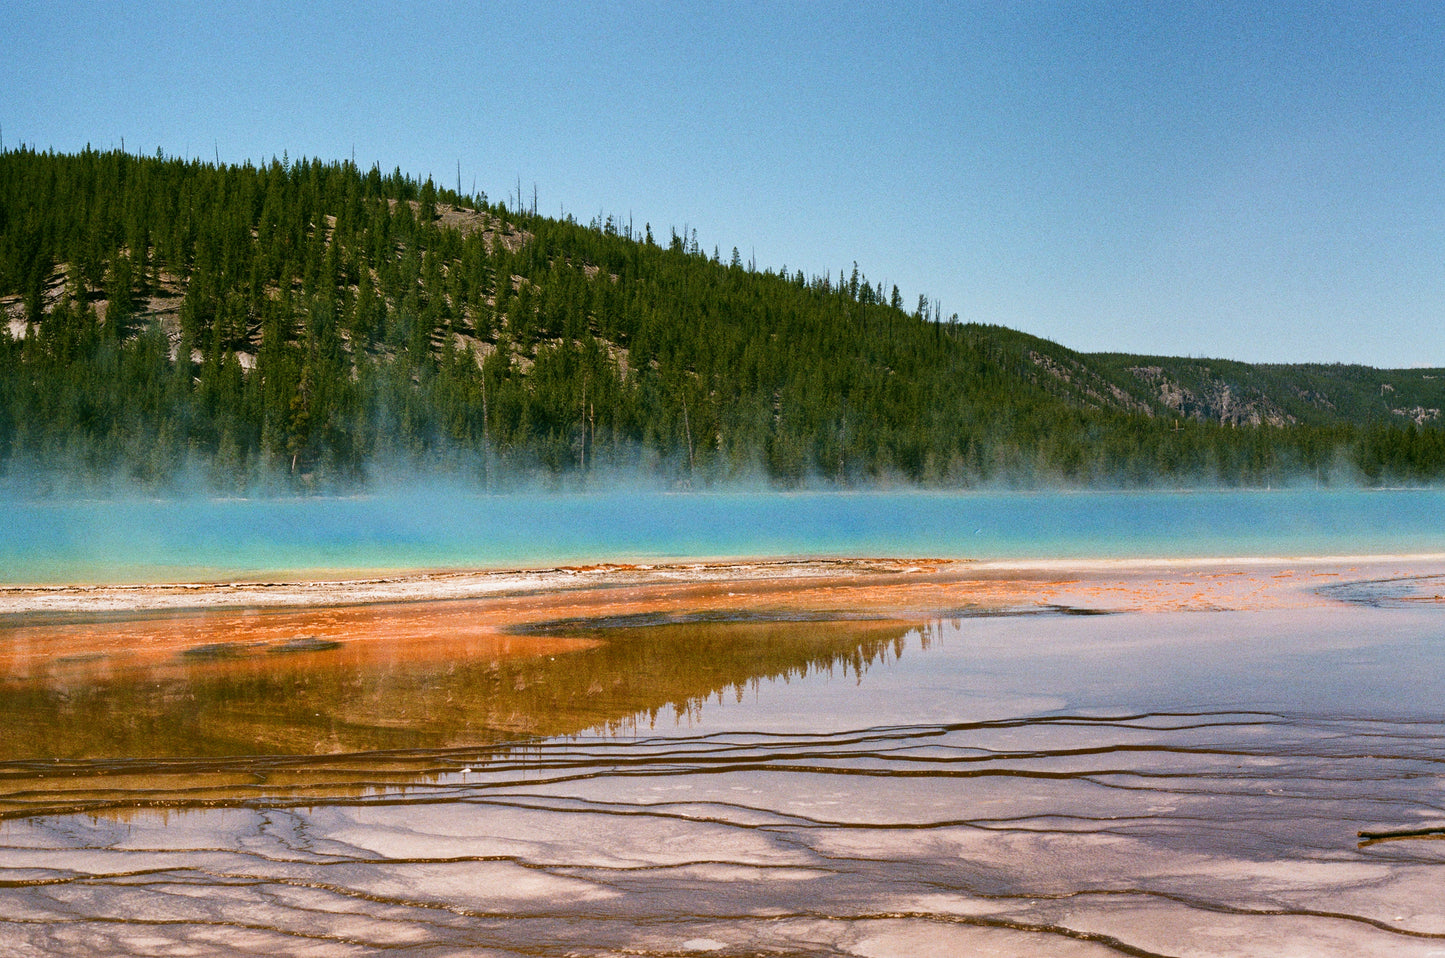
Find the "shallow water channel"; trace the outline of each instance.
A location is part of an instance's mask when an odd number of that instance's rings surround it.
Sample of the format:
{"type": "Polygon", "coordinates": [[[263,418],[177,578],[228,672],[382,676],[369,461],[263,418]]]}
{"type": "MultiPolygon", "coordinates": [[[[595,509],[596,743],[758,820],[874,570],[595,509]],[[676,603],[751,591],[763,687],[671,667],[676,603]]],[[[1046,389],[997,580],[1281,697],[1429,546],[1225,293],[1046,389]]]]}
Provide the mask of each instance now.
{"type": "MultiPolygon", "coordinates": [[[[919,622],[729,622],[565,628],[462,646],[359,648],[305,636],[196,644],[166,659],[34,657],[0,683],[0,954],[815,955],[1445,955],[1445,608],[1399,587],[1360,586],[1310,610],[1089,615],[1054,612],[919,622]]],[[[12,628],[7,643],[33,642],[35,633],[12,628]]]]}

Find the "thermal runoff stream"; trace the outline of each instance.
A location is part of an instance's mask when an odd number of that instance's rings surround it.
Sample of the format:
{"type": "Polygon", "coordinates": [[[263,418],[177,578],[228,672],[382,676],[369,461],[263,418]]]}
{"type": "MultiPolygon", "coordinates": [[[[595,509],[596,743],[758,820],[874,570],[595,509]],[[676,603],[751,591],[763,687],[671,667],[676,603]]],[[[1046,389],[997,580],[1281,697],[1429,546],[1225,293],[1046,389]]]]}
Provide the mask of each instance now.
{"type": "MultiPolygon", "coordinates": [[[[1267,494],[1004,497],[962,503],[923,498],[931,520],[877,532],[807,518],[858,506],[793,498],[733,517],[735,527],[773,517],[775,539],[747,551],[714,532],[676,553],[643,536],[593,560],[685,555],[652,568],[514,581],[477,597],[435,597],[429,576],[369,579],[418,590],[406,601],[317,584],[292,606],[257,602],[295,584],[121,590],[128,608],[94,607],[95,590],[56,585],[48,570],[94,563],[94,548],[39,521],[10,539],[9,581],[0,628],[0,954],[611,955],[1445,955],[1445,713],[1445,536],[1430,493],[1267,494]],[[813,561],[819,542],[856,542],[833,553],[963,556],[980,538],[1019,547],[970,561],[813,561]],[[789,535],[801,542],[787,562],[702,563],[703,556],[767,554],[789,535]],[[1137,538],[1116,529],[1087,551],[1099,510],[1140,520],[1137,538]]],[[[129,547],[144,569],[105,581],[149,582],[167,543],[191,569],[269,568],[259,547],[231,562],[193,528],[185,549],[165,531],[129,547]]],[[[317,556],[288,569],[402,567],[377,553],[354,563],[318,544],[343,535],[321,524],[278,542],[275,554],[317,556]]],[[[720,504],[677,498],[694,517],[655,517],[641,524],[727,529],[720,504]]],[[[440,561],[416,567],[458,567],[465,533],[446,527],[440,561]]],[[[418,519],[399,520],[379,541],[390,558],[418,519]]],[[[269,509],[365,510],[347,500],[269,509]]]]}

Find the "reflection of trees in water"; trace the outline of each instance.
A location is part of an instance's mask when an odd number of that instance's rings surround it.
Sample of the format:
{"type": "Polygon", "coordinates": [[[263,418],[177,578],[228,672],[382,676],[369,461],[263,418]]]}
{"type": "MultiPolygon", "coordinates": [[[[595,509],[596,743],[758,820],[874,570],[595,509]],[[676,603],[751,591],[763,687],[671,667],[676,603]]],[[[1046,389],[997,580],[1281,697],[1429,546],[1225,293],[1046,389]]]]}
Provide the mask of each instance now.
{"type": "Polygon", "coordinates": [[[620,733],[686,717],[709,699],[738,698],[767,680],[791,681],[820,671],[860,679],[870,666],[901,655],[913,626],[878,622],[696,622],[569,632],[603,637],[603,643],[580,651],[529,657],[460,656],[439,662],[348,658],[346,648],[291,655],[241,654],[190,659],[161,670],[122,671],[99,668],[55,672],[56,679],[0,686],[0,747],[11,760],[63,758],[215,758],[249,755],[321,755],[388,749],[448,748],[536,736],[563,735],[599,727],[620,733]]]}
{"type": "MultiPolygon", "coordinates": [[[[704,702],[712,698],[721,703],[730,695],[741,704],[747,692],[757,692],[764,680],[789,682],[819,672],[860,679],[872,665],[901,657],[909,634],[917,629],[893,623],[829,622],[734,622],[678,624],[608,630],[608,644],[595,652],[616,657],[606,670],[618,698],[610,715],[599,721],[577,722],[578,729],[600,724],[609,731],[627,733],[668,721],[694,718],[704,702]]],[[[567,705],[554,699],[552,709],[566,712],[567,705]]],[[[597,685],[589,685],[588,692],[600,691],[597,685]]]]}

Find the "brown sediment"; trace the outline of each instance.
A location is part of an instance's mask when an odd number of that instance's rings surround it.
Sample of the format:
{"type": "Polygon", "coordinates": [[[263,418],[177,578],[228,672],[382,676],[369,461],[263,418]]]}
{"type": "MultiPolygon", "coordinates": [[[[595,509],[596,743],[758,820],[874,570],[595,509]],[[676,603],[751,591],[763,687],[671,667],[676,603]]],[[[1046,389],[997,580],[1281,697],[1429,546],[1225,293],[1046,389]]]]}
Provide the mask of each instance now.
{"type": "Polygon", "coordinates": [[[247,616],[186,615],[181,630],[190,644],[167,656],[174,644],[158,640],[147,657],[125,653],[30,659],[26,670],[0,680],[0,819],[77,811],[93,813],[138,807],[199,807],[258,798],[351,798],[381,787],[402,787],[432,772],[454,770],[510,742],[576,734],[591,729],[631,733],[674,715],[680,722],[713,697],[739,697],[760,682],[834,669],[860,671],[901,651],[914,625],[887,621],[768,621],[684,623],[662,628],[612,628],[609,641],[583,636],[431,633],[443,622],[467,630],[465,603],[418,603],[416,607],[361,607],[342,611],[343,630],[279,641],[275,631],[303,614],[292,611],[247,616]],[[402,610],[408,634],[376,627],[402,610]],[[363,637],[341,640],[325,636],[344,633],[363,637]]]}
{"type": "Polygon", "coordinates": [[[504,658],[553,654],[585,648],[596,642],[582,639],[509,635],[467,601],[428,602],[288,609],[182,611],[81,620],[53,619],[32,624],[0,626],[0,682],[21,680],[43,673],[122,668],[154,671],[185,668],[190,671],[211,661],[232,667],[247,660],[261,666],[269,658],[282,653],[295,665],[343,661],[357,665],[383,658],[419,663],[466,657],[504,658]]]}

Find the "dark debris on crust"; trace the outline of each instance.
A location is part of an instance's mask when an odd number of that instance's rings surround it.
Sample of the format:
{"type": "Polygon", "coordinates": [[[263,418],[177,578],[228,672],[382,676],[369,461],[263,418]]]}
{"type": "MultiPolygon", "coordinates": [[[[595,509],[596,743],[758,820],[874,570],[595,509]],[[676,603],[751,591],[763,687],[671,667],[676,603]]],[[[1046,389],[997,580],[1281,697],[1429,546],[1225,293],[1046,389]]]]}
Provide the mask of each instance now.
{"type": "Polygon", "coordinates": [[[593,617],[577,617],[533,623],[517,623],[501,630],[510,634],[525,635],[570,636],[601,630],[706,624],[750,624],[857,622],[1050,616],[1092,616],[1117,614],[1116,610],[1050,604],[1042,605],[999,607],[971,606],[913,611],[876,610],[863,612],[852,610],[714,610],[681,613],[656,611],[593,617]]]}
{"type": "Polygon", "coordinates": [[[223,642],[203,644],[183,650],[178,654],[185,660],[198,662],[234,660],[262,651],[272,654],[286,654],[320,652],[333,650],[343,646],[340,641],[311,636],[301,636],[277,643],[251,643],[223,642]]]}
{"type": "Polygon", "coordinates": [[[329,651],[340,648],[343,643],[337,640],[325,639],[315,636],[300,636],[266,648],[269,653],[278,654],[329,651]]]}
{"type": "Polygon", "coordinates": [[[1445,603],[1445,575],[1435,574],[1419,576],[1407,576],[1336,583],[1319,587],[1316,591],[1319,595],[1347,603],[1375,608],[1441,603],[1445,603]]]}

